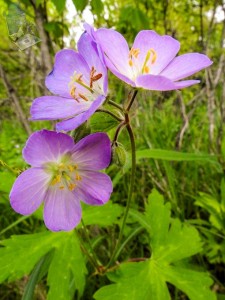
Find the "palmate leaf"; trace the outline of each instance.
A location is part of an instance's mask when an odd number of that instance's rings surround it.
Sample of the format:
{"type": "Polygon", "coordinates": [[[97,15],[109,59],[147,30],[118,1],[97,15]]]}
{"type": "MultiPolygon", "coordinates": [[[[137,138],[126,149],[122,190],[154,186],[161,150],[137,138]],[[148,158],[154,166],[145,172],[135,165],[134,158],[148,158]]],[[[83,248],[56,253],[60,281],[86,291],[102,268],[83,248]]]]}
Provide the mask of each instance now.
{"type": "Polygon", "coordinates": [[[0,277],[0,283],[6,280],[11,281],[18,279],[25,275],[28,275],[41,258],[47,253],[52,250],[55,250],[50,265],[48,275],[48,284],[49,288],[48,299],[64,299],[65,294],[69,300],[76,288],[80,296],[84,288],[86,271],[85,262],[84,258],[83,258],[77,238],[73,232],[66,233],[62,232],[57,233],[47,232],[34,234],[15,236],[1,242],[2,248],[0,248],[0,264],[1,268],[0,277]]]}
{"type": "Polygon", "coordinates": [[[96,300],[111,300],[115,299],[122,300],[135,300],[139,299],[146,300],[170,300],[171,296],[167,287],[167,283],[174,285],[188,296],[190,300],[216,300],[215,294],[209,289],[213,282],[210,278],[207,273],[195,271],[187,267],[181,266],[182,259],[187,258],[201,251],[202,244],[196,229],[180,222],[179,220],[170,218],[170,204],[164,204],[163,197],[154,190],[149,199],[146,209],[145,214],[135,214],[132,212],[133,217],[137,217],[137,220],[150,232],[150,245],[152,252],[151,258],[143,262],[139,262],[125,263],[121,264],[117,271],[109,274],[108,278],[115,283],[107,286],[106,286],[97,291],[94,296],[96,300]]]}

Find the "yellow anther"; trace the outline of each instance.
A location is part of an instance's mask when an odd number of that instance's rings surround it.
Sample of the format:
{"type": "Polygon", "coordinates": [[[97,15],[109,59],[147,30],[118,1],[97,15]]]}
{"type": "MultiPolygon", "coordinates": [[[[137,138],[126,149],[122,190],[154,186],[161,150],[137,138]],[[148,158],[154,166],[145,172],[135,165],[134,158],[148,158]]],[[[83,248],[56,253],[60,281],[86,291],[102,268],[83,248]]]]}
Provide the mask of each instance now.
{"type": "Polygon", "coordinates": [[[72,172],[77,169],[77,165],[68,165],[67,167],[70,172],[72,172]]]}
{"type": "Polygon", "coordinates": [[[61,180],[61,175],[57,174],[59,175],[56,175],[52,181],[52,183],[50,184],[54,185],[60,182],[61,180]]]}
{"type": "Polygon", "coordinates": [[[153,55],[151,61],[152,64],[154,64],[157,58],[157,54],[155,50],[152,48],[150,50],[153,55]]]}
{"type": "Polygon", "coordinates": [[[64,189],[64,186],[59,186],[59,189],[62,190],[64,189]]]}
{"type": "Polygon", "coordinates": [[[145,66],[144,69],[144,73],[148,74],[150,72],[150,68],[147,66],[145,66]]]}
{"type": "Polygon", "coordinates": [[[147,53],[145,59],[142,69],[142,73],[149,73],[150,69],[150,68],[146,65],[150,63],[150,65],[154,64],[157,58],[157,54],[155,50],[152,47],[147,53]]]}
{"type": "Polygon", "coordinates": [[[75,189],[76,185],[77,184],[71,183],[70,183],[68,187],[70,191],[73,191],[75,189]]]}
{"type": "Polygon", "coordinates": [[[63,176],[67,181],[70,181],[71,179],[69,175],[67,175],[64,171],[63,176]]]}
{"type": "Polygon", "coordinates": [[[140,53],[140,49],[136,48],[131,48],[130,52],[129,50],[128,58],[130,59],[134,58],[132,57],[138,58],[138,56],[140,53]]]}
{"type": "Polygon", "coordinates": [[[133,63],[131,59],[129,60],[129,64],[132,68],[133,64],[133,63]]]}
{"type": "Polygon", "coordinates": [[[75,168],[71,165],[68,165],[67,167],[70,172],[72,172],[74,169],[75,168]]]}
{"type": "Polygon", "coordinates": [[[60,168],[58,169],[63,169],[65,167],[64,163],[60,163],[58,167],[60,168]]]}
{"type": "Polygon", "coordinates": [[[134,57],[137,58],[138,58],[138,56],[140,53],[140,49],[136,48],[138,49],[134,49],[133,54],[134,57]]]}
{"type": "Polygon", "coordinates": [[[75,176],[75,178],[77,181],[81,181],[82,179],[82,177],[77,173],[75,176]]]}

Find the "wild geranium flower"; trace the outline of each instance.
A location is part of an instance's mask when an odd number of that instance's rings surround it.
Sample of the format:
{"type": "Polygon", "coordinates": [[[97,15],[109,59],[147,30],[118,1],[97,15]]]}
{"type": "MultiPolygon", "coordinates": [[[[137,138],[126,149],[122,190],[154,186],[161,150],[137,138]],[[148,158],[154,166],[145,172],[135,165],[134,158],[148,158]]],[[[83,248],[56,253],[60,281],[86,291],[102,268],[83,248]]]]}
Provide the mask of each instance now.
{"type": "Polygon", "coordinates": [[[138,87],[153,90],[166,91],[184,88],[200,82],[199,80],[191,80],[179,81],[211,65],[212,61],[205,55],[198,53],[189,53],[176,57],[175,57],[180,48],[180,43],[175,39],[167,35],[161,36],[154,31],[150,30],[144,30],[139,32],[134,41],[133,45],[130,50],[125,38],[118,32],[111,29],[101,28],[95,31],[93,29],[90,25],[85,24],[85,29],[100,46],[105,55],[105,62],[112,73],[125,82],[134,87],[138,87]]]}
{"type": "Polygon", "coordinates": [[[33,167],[25,171],[18,177],[13,186],[10,195],[10,201],[11,205],[15,211],[23,215],[28,215],[33,213],[44,202],[44,221],[49,230],[56,231],[62,230],[67,231],[71,230],[80,222],[81,216],[81,211],[80,200],[91,205],[102,205],[109,200],[112,189],[112,183],[109,176],[99,171],[109,165],[111,157],[111,149],[109,137],[104,133],[98,133],[92,134],[84,138],[75,144],[70,136],[52,131],[42,130],[31,135],[27,142],[23,152],[23,156],[26,162],[33,167]]]}
{"type": "Polygon", "coordinates": [[[58,131],[62,130],[67,131],[75,129],[89,118],[102,104],[106,98],[108,85],[107,72],[106,67],[99,57],[96,43],[93,40],[87,33],[84,33],[78,42],[78,52],[70,49],[65,49],[58,52],[55,57],[55,62],[53,70],[47,77],[45,83],[49,90],[57,96],[43,96],[35,99],[31,107],[31,120],[51,120],[64,119],[55,126],[58,131]]]}

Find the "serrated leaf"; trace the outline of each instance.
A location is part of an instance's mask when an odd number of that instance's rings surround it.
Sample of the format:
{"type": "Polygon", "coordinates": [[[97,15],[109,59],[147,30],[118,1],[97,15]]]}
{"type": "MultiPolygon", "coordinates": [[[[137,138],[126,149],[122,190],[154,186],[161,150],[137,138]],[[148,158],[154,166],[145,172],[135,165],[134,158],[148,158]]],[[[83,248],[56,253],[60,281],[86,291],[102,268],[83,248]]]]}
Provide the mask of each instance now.
{"type": "Polygon", "coordinates": [[[221,210],[221,205],[218,200],[213,197],[210,195],[203,193],[199,193],[199,196],[195,202],[195,205],[197,205],[207,210],[210,215],[210,221],[212,224],[214,226],[220,230],[223,228],[223,214],[221,210]]]}
{"type": "Polygon", "coordinates": [[[40,259],[47,253],[52,250],[54,251],[49,270],[48,278],[49,292],[48,299],[65,299],[63,295],[66,295],[68,300],[72,297],[74,291],[77,290],[81,296],[84,288],[86,271],[85,262],[77,238],[74,234],[74,232],[60,232],[56,233],[50,232],[45,232],[34,234],[17,236],[13,236],[9,239],[1,241],[2,248],[0,248],[0,263],[1,267],[0,278],[0,282],[7,280],[12,281],[29,274],[40,259]]]}
{"type": "Polygon", "coordinates": [[[57,241],[57,234],[53,234],[48,232],[41,233],[34,234],[28,235],[23,235],[13,236],[9,239],[1,241],[1,243],[4,247],[0,249],[0,263],[1,267],[0,278],[0,283],[7,279],[10,281],[20,278],[25,275],[28,275],[35,265],[40,259],[44,255],[52,249],[57,241]]]}
{"type": "Polygon", "coordinates": [[[91,206],[84,204],[82,204],[82,217],[85,224],[86,225],[98,225],[104,227],[109,226],[115,224],[120,216],[123,212],[123,207],[117,204],[113,204],[110,200],[108,203],[102,206],[91,206]]]}
{"type": "Polygon", "coordinates": [[[75,6],[77,11],[82,12],[88,4],[88,0],[72,0],[75,6]]]}
{"type": "MultiPolygon", "coordinates": [[[[123,263],[116,272],[109,274],[109,279],[115,283],[104,287],[97,291],[93,297],[97,300],[111,300],[115,299],[132,300],[142,299],[143,300],[170,300],[171,298],[167,287],[167,283],[173,284],[187,295],[192,300],[215,300],[216,296],[209,288],[213,282],[207,273],[191,270],[183,265],[181,259],[189,257],[201,251],[202,245],[198,233],[196,229],[185,224],[181,224],[180,220],[170,218],[170,205],[164,203],[162,196],[155,190],[149,197],[149,201],[146,207],[146,212],[142,216],[144,222],[142,222],[150,234],[150,246],[152,251],[151,258],[143,262],[133,263],[123,263]],[[175,264],[179,261],[179,265],[175,264]]],[[[140,220],[140,214],[138,214],[138,220],[140,220]]]]}
{"type": "Polygon", "coordinates": [[[79,293],[79,296],[81,296],[83,292],[85,283],[85,275],[87,271],[86,268],[85,261],[81,252],[79,242],[77,238],[73,232],[72,234],[66,236],[55,250],[55,254],[49,269],[47,281],[49,286],[49,290],[47,300],[64,299],[72,299],[75,289],[77,289],[79,293]],[[75,281],[75,284],[72,282],[75,281]]]}
{"type": "Polygon", "coordinates": [[[90,121],[91,131],[93,132],[97,132],[108,131],[113,128],[119,124],[120,123],[111,116],[105,113],[97,112],[91,117],[90,121]]]}

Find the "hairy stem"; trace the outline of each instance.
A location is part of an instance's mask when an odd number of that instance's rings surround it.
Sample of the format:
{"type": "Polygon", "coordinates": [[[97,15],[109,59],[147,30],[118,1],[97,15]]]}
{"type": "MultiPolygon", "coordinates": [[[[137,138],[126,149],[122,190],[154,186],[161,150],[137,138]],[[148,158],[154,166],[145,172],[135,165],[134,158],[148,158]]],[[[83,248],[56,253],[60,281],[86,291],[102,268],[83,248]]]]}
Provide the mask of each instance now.
{"type": "Polygon", "coordinates": [[[110,115],[115,119],[120,122],[123,121],[122,119],[112,112],[108,110],[104,109],[99,109],[95,112],[102,112],[110,115]]]}
{"type": "Polygon", "coordinates": [[[121,110],[122,111],[123,111],[123,107],[115,102],[111,100],[107,100],[109,101],[106,103],[110,104],[110,105],[115,107],[121,110]]]}
{"type": "Polygon", "coordinates": [[[127,112],[130,110],[135,99],[138,92],[138,91],[139,90],[135,89],[133,94],[130,100],[126,109],[127,112]]]}
{"type": "Polygon", "coordinates": [[[121,250],[119,247],[120,243],[122,239],[123,233],[125,227],[128,214],[132,198],[134,186],[135,177],[136,165],[136,156],[135,141],[133,131],[131,126],[128,122],[126,126],[129,135],[131,146],[132,163],[131,174],[129,191],[127,203],[122,223],[121,229],[119,233],[119,235],[116,246],[109,262],[106,268],[109,268],[112,264],[113,263],[115,258],[119,255],[117,255],[118,250],[121,251],[121,250]]]}

